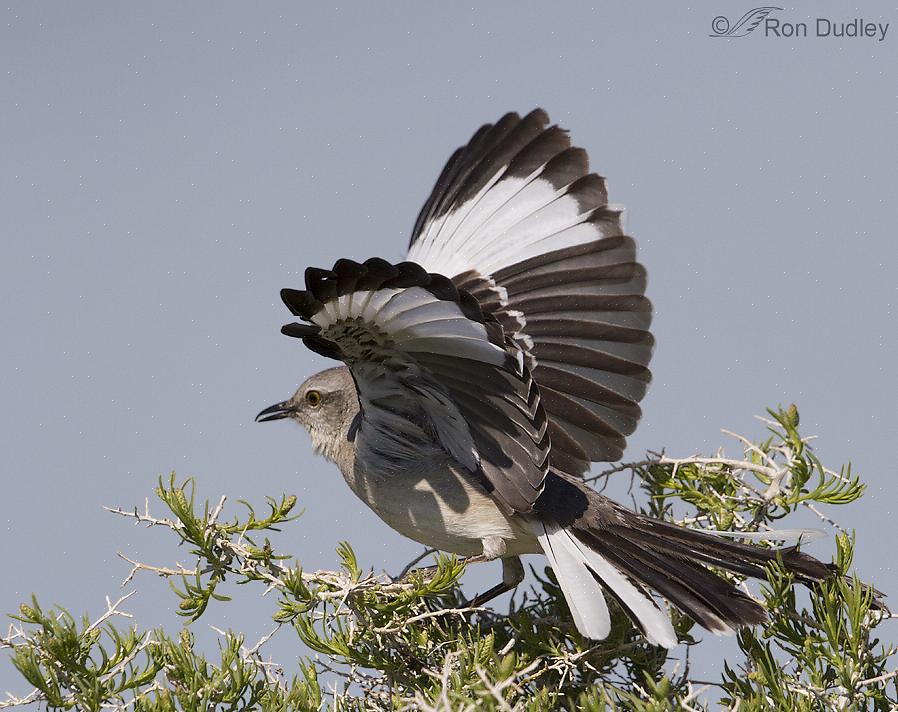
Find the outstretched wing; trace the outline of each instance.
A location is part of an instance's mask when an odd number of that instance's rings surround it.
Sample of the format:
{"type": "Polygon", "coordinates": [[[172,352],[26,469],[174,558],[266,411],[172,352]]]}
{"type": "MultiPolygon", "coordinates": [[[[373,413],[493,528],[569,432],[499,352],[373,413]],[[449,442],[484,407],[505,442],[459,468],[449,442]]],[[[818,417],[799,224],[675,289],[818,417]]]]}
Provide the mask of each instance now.
{"type": "Polygon", "coordinates": [[[476,299],[440,274],[432,274],[411,261],[394,265],[375,257],[362,264],[340,259],[331,270],[307,269],[305,290],[282,289],[282,298],[290,310],[306,322],[285,325],[283,333],[300,338],[314,351],[342,361],[349,367],[357,387],[362,416],[355,438],[358,459],[381,472],[418,470],[435,449],[447,453],[471,473],[508,511],[529,512],[541,492],[548,467],[549,447],[548,424],[537,390],[517,344],[507,337],[501,324],[482,309],[476,299]]]}
{"type": "Polygon", "coordinates": [[[539,108],[523,118],[511,113],[477,131],[467,145],[458,149],[449,160],[414,225],[408,257],[433,272],[449,275],[457,287],[471,293],[485,311],[493,315],[520,347],[540,391],[552,441],[551,465],[572,474],[583,474],[592,461],[616,460],[622,456],[626,436],[633,432],[641,413],[639,405],[650,380],[649,363],[653,346],[650,303],[644,295],[646,277],[644,268],[636,262],[634,241],[622,233],[620,208],[608,205],[604,178],[590,172],[585,150],[571,146],[566,131],[550,125],[547,114],[539,108]]]}

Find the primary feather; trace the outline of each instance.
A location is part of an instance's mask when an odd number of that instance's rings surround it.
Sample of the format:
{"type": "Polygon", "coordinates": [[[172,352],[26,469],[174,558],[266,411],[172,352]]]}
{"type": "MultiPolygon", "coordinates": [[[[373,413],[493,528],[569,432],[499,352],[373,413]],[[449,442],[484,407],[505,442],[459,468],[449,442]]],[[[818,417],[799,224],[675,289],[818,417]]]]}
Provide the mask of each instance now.
{"type": "Polygon", "coordinates": [[[457,287],[467,290],[489,309],[519,344],[542,394],[553,442],[551,465],[570,474],[583,474],[591,461],[616,460],[622,455],[626,436],[633,432],[640,415],[639,402],[646,392],[653,341],[649,333],[652,307],[644,295],[646,271],[635,261],[635,242],[622,234],[621,208],[609,205],[604,178],[590,172],[586,151],[572,147],[566,131],[550,124],[546,113],[538,108],[523,118],[509,113],[493,125],[485,125],[451,157],[415,223],[407,258],[451,278],[457,287]]]}

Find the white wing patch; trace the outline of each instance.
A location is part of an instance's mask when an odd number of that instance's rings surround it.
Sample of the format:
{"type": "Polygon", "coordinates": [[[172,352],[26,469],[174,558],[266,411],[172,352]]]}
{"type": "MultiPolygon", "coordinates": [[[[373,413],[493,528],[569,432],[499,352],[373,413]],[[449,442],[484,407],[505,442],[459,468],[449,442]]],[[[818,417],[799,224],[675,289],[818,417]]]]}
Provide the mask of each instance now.
{"type": "Polygon", "coordinates": [[[601,223],[583,222],[591,210],[582,207],[577,197],[566,192],[567,186],[558,190],[551,182],[540,177],[538,171],[528,178],[506,177],[492,181],[475,196],[429,224],[424,234],[410,246],[408,259],[420,264],[430,271],[448,275],[457,275],[473,268],[485,276],[529,258],[576,245],[589,243],[604,237],[601,223]]]}
{"type": "MultiPolygon", "coordinates": [[[[484,274],[491,274],[502,267],[522,261],[520,256],[533,243],[575,223],[580,213],[578,202],[574,197],[562,195],[552,210],[544,210],[560,193],[549,181],[536,178],[507,177],[491,183],[477,195],[429,225],[426,234],[412,244],[407,257],[431,271],[453,276],[473,268],[484,274]]],[[[540,252],[556,248],[548,244],[540,252]]],[[[596,237],[594,230],[591,239],[596,237]]]]}
{"type": "MultiPolygon", "coordinates": [[[[371,330],[382,336],[381,347],[391,343],[407,352],[424,352],[471,359],[497,365],[504,363],[507,352],[490,342],[484,325],[466,318],[456,302],[438,299],[423,287],[413,287],[402,289],[383,289],[376,291],[355,291],[324,303],[324,308],[312,317],[311,321],[322,328],[324,334],[333,333],[355,322],[361,328],[370,324],[371,330]]],[[[339,344],[341,339],[337,336],[334,341],[339,344]]]]}

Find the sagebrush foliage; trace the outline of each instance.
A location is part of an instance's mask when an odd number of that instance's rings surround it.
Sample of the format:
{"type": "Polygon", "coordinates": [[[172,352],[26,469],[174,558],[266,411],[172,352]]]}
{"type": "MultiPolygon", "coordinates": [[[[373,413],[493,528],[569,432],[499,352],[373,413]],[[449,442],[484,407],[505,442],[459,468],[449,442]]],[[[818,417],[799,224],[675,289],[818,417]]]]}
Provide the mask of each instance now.
{"type": "MultiPolygon", "coordinates": [[[[296,497],[268,499],[268,515],[260,518],[247,502],[242,516],[222,521],[223,504],[198,506],[192,481],[179,483],[174,474],[159,483],[155,493],[171,515],[156,519],[147,512],[111,510],[172,532],[197,558],[194,569],[157,567],[134,561],[128,584],[144,569],[169,577],[187,626],[176,633],[123,626],[117,621],[127,596],[112,604],[98,621],[77,620],[64,610],[44,611],[35,598],[22,606],[2,646],[12,650],[12,662],[34,690],[25,697],[9,697],[0,707],[37,702],[49,709],[166,711],[183,710],[635,710],[641,712],[684,709],[795,710],[891,710],[898,705],[893,645],[879,643],[876,630],[890,615],[851,570],[853,537],[837,533],[833,562],[841,574],[798,597],[787,572],[773,564],[761,593],[771,617],[767,625],[738,633],[739,656],[727,662],[718,683],[694,683],[681,648],[669,652],[647,644],[612,601],[613,625],[609,639],[596,643],[579,637],[549,568],[539,572],[510,615],[465,607],[458,584],[465,565],[453,557],[437,556],[434,566],[392,579],[362,569],[347,542],[337,548],[342,567],[334,572],[306,572],[288,556],[276,553],[264,535],[295,519],[296,497]],[[293,635],[314,653],[289,672],[262,657],[267,637],[250,646],[239,633],[224,632],[214,660],[198,648],[188,625],[202,617],[212,601],[225,602],[239,582],[277,591],[272,635],[293,635]]],[[[629,470],[647,496],[645,511],[670,520],[677,514],[692,526],[755,532],[801,507],[811,508],[826,524],[834,524],[817,506],[849,504],[863,495],[864,486],[848,467],[836,472],[823,467],[799,433],[795,406],[770,412],[769,437],[757,444],[740,437],[745,459],[717,457],[673,459],[660,455],[609,470],[601,478],[629,470]]],[[[689,619],[672,610],[675,627],[684,645],[699,645],[702,635],[689,619]]]]}

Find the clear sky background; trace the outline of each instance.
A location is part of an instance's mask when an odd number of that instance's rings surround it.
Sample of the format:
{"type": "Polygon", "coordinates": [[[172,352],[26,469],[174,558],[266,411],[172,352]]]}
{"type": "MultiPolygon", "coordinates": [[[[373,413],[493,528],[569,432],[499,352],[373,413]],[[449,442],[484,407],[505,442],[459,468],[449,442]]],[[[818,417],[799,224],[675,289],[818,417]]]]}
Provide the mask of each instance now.
{"type": "MultiPolygon", "coordinates": [[[[163,531],[141,531],[101,507],[141,505],[163,472],[196,477],[202,497],[262,502],[266,494],[295,493],[307,513],[277,541],[309,568],[333,568],[337,542],[348,538],[365,564],[395,572],[421,548],[382,525],[350,492],[333,466],[312,456],[306,435],[288,423],[254,425],[257,411],[288,396],[306,376],[331,364],[277,333],[289,315],[277,296],[281,286],[298,286],[307,265],[330,266],[337,257],[402,259],[410,227],[444,160],[482,123],[541,104],[590,154],[595,170],[608,177],[611,200],[627,205],[629,231],[637,238],[656,307],[654,381],[627,456],[636,460],[649,448],[681,455],[712,451],[725,442],[721,426],[759,438],[764,430],[752,417],[772,405],[798,403],[805,433],[820,435],[818,454],[831,466],[851,460],[870,488],[861,503],[829,512],[857,532],[859,571],[898,603],[896,435],[898,308],[898,9],[894,4],[825,2],[786,6],[779,18],[813,23],[815,17],[890,23],[885,40],[849,38],[708,37],[717,14],[735,21],[752,3],[647,4],[475,3],[12,3],[0,10],[0,404],[2,460],[0,613],[13,612],[30,594],[95,616],[129,570],[116,551],[161,564],[190,560],[163,531]]],[[[201,622],[247,630],[250,637],[266,632],[274,604],[240,588],[231,604],[216,604],[201,622]]],[[[165,582],[146,577],[131,607],[143,627],[179,626],[165,582]]],[[[693,653],[698,670],[710,670],[733,643],[710,638],[693,653]]],[[[499,578],[499,566],[468,572],[471,593],[499,578]]],[[[0,664],[0,690],[28,691],[9,664],[0,664]]],[[[274,654],[289,665],[300,646],[287,634],[275,643],[274,654]]],[[[831,538],[809,548],[824,559],[834,550],[831,538]]]]}

